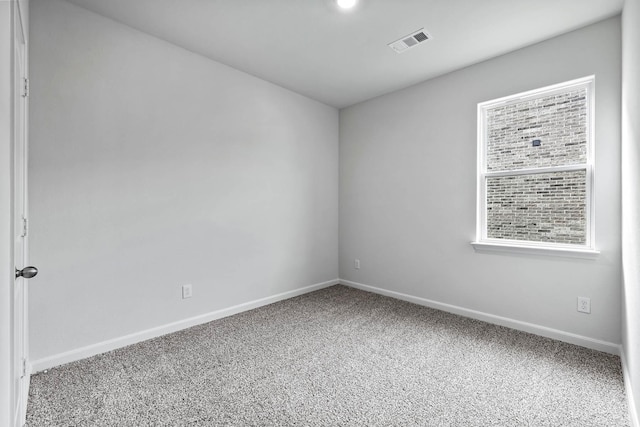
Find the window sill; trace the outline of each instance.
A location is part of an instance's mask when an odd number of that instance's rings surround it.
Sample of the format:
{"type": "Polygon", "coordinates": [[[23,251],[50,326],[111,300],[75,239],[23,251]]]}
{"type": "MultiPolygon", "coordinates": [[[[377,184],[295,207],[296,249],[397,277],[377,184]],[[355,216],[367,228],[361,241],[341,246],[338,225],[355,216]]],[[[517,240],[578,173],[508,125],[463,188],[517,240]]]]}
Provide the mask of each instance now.
{"type": "Polygon", "coordinates": [[[572,258],[593,259],[597,258],[600,253],[598,250],[590,249],[560,247],[538,246],[514,243],[482,242],[475,241],[470,243],[477,252],[509,253],[566,257],[572,258]]]}

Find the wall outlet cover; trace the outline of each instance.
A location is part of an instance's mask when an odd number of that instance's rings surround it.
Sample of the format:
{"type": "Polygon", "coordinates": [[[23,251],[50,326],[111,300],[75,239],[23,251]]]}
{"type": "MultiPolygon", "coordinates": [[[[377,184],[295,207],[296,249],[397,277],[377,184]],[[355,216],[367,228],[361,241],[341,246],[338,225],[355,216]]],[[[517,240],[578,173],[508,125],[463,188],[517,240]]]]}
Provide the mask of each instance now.
{"type": "Polygon", "coordinates": [[[182,285],[182,298],[184,299],[193,297],[192,296],[192,285],[190,284],[184,284],[186,285],[182,285]]]}
{"type": "Polygon", "coordinates": [[[590,298],[586,297],[578,297],[577,302],[577,311],[580,312],[590,314],[591,312],[591,303],[590,298]]]}

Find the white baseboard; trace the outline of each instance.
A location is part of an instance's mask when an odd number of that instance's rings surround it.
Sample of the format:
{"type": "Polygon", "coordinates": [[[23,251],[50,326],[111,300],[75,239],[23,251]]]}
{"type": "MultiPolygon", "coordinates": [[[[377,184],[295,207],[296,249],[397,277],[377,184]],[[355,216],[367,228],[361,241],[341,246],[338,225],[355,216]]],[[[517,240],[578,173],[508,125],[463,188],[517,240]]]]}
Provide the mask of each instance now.
{"type": "Polygon", "coordinates": [[[346,280],[340,279],[338,283],[351,287],[370,292],[406,301],[447,312],[507,327],[518,330],[577,345],[596,350],[616,355],[620,354],[620,345],[608,342],[530,323],[452,305],[384,289],[346,280]]]}
{"type": "Polygon", "coordinates": [[[620,355],[622,368],[626,394],[629,410],[629,415],[631,427],[640,427],[640,423],[638,413],[638,409],[635,405],[635,401],[632,387],[631,386],[631,377],[628,368],[626,354],[623,347],[620,345],[620,355]]]}
{"type": "Polygon", "coordinates": [[[324,282],[244,303],[223,309],[153,328],[131,334],[69,351],[40,359],[31,362],[31,368],[34,373],[110,351],[153,338],[185,329],[263,306],[338,284],[339,279],[324,282]]]}

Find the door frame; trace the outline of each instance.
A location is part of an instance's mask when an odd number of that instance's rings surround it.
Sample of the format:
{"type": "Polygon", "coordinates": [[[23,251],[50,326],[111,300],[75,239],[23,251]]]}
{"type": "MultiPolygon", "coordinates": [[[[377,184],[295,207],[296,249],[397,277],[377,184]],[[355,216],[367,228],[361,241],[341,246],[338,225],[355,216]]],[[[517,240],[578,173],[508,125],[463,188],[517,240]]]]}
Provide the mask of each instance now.
{"type": "MultiPolygon", "coordinates": [[[[28,84],[28,29],[27,25],[28,9],[28,0],[16,0],[14,14],[14,119],[14,237],[14,262],[20,270],[29,264],[27,224],[28,216],[28,84]]],[[[14,425],[21,426],[25,424],[31,372],[28,356],[29,352],[28,327],[28,281],[22,278],[15,278],[13,286],[14,294],[14,323],[13,327],[14,335],[14,377],[19,383],[19,392],[14,403],[16,410],[14,425]]]]}
{"type": "Polygon", "coordinates": [[[15,278],[14,251],[14,141],[14,96],[21,96],[21,89],[15,85],[14,66],[14,44],[15,18],[22,11],[21,20],[28,34],[28,0],[11,0],[9,1],[0,1],[0,425],[19,427],[23,424],[22,414],[15,414],[16,402],[21,399],[26,406],[26,394],[15,396],[13,390],[13,381],[17,374],[14,369],[13,358],[14,351],[13,338],[14,327],[13,320],[13,286],[15,278]]]}
{"type": "Polygon", "coordinates": [[[12,387],[13,370],[11,361],[13,351],[12,336],[12,292],[14,260],[13,255],[13,212],[14,208],[13,193],[13,79],[13,2],[0,2],[0,182],[0,425],[10,426],[14,421],[12,387]]]}

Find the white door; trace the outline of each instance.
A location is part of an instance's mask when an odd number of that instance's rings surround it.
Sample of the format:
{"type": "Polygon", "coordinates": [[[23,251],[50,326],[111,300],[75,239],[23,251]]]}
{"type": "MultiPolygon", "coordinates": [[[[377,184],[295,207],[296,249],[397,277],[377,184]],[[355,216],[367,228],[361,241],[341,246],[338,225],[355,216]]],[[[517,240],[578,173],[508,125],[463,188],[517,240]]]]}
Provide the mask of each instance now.
{"type": "Polygon", "coordinates": [[[27,102],[28,91],[26,45],[26,32],[24,26],[25,10],[21,9],[22,3],[18,0],[15,4],[14,13],[14,95],[14,233],[14,256],[16,268],[16,274],[13,290],[13,362],[12,396],[14,396],[15,426],[23,426],[25,421],[29,382],[29,373],[27,367],[28,343],[27,307],[27,282],[25,278],[33,277],[38,271],[30,267],[24,268],[28,265],[27,214],[27,102]]]}

